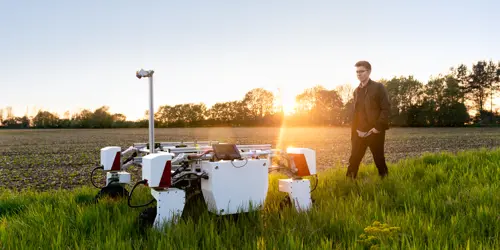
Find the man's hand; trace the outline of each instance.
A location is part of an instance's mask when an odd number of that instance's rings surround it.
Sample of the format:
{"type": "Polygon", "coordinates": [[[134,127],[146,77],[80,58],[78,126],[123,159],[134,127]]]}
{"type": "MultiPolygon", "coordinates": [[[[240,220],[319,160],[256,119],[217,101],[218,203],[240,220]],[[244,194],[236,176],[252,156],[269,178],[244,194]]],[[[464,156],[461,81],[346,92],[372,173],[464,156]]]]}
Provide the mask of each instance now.
{"type": "Polygon", "coordinates": [[[369,132],[364,132],[357,130],[358,136],[362,138],[365,138],[371,135],[372,134],[377,134],[381,132],[374,128],[373,128],[368,131],[369,132]]]}

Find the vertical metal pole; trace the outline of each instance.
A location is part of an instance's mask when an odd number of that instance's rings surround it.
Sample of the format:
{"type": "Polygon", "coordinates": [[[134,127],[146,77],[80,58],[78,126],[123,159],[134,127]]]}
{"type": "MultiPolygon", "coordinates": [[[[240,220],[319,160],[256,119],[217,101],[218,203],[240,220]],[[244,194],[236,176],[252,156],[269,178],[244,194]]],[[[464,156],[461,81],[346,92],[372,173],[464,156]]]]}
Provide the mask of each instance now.
{"type": "Polygon", "coordinates": [[[150,102],[149,111],[149,141],[150,147],[149,145],[150,153],[155,153],[155,149],[154,144],[155,146],[154,139],[154,119],[153,100],[153,75],[150,75],[149,78],[149,98],[150,102]]]}

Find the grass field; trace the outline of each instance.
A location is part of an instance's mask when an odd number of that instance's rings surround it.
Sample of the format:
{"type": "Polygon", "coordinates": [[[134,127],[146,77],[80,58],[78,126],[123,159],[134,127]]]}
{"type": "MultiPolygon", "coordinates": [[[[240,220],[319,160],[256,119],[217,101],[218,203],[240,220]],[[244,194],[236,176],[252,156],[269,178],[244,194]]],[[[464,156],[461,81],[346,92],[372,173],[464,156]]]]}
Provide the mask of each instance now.
{"type": "MultiPolygon", "coordinates": [[[[135,141],[147,142],[147,130],[92,130],[0,131],[0,171],[0,249],[264,249],[368,249],[372,248],[391,249],[496,249],[500,244],[500,129],[393,129],[388,132],[386,149],[390,172],[389,178],[382,181],[378,178],[369,153],[356,182],[346,180],[342,160],[347,160],[350,150],[348,129],[310,128],[285,130],[281,134],[279,129],[239,129],[185,129],[157,130],[157,141],[207,139],[241,143],[269,143],[276,145],[309,147],[316,150],[320,168],[318,188],[311,194],[315,201],[313,209],[306,213],[298,213],[290,208],[281,209],[279,205],[285,195],[277,191],[277,175],[272,176],[268,198],[264,210],[243,216],[235,221],[213,216],[203,210],[196,216],[188,216],[177,225],[166,228],[161,232],[139,230],[135,221],[143,208],[128,208],[126,200],[118,201],[104,200],[97,204],[91,203],[98,190],[89,186],[88,173],[99,161],[99,148],[110,145],[128,146],[135,141]]],[[[134,204],[148,201],[151,197],[146,188],[141,188],[134,195],[134,204]]]]}
{"type": "MultiPolygon", "coordinates": [[[[0,196],[0,249],[228,249],[439,249],[494,249],[500,247],[500,167],[500,149],[460,152],[457,156],[449,154],[426,155],[421,158],[401,161],[397,164],[390,164],[391,177],[382,181],[377,178],[373,166],[362,168],[359,180],[352,182],[345,179],[340,168],[323,171],[319,176],[319,187],[311,194],[315,200],[313,209],[306,213],[298,213],[290,208],[280,209],[278,205],[283,196],[276,188],[278,176],[273,176],[268,199],[263,211],[249,214],[235,221],[212,216],[205,211],[197,217],[187,217],[178,224],[167,228],[160,232],[138,230],[136,220],[141,209],[128,208],[126,201],[114,202],[106,199],[96,205],[91,203],[96,189],[80,188],[39,193],[25,191],[21,193],[4,190],[0,196]]],[[[150,199],[146,189],[142,188],[136,202],[140,203],[150,199]]]]}

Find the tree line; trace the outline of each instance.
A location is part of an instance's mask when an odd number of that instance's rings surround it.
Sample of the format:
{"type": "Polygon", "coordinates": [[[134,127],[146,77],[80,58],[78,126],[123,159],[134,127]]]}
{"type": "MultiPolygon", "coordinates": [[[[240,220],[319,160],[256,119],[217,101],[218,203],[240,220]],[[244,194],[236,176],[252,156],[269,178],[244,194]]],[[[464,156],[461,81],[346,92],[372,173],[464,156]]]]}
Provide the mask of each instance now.
{"type": "MultiPolygon", "coordinates": [[[[494,110],[494,101],[500,89],[500,62],[482,60],[473,63],[471,68],[464,64],[449,68],[449,72],[431,78],[424,84],[410,75],[377,80],[386,86],[391,104],[390,126],[398,127],[457,127],[475,125],[485,126],[492,125],[500,125],[500,114],[498,108],[494,110]]],[[[347,84],[329,90],[320,85],[306,89],[295,98],[296,106],[293,114],[285,115],[278,96],[262,88],[256,88],[249,91],[239,100],[220,102],[208,107],[203,103],[191,103],[160,106],[154,115],[156,127],[199,127],[222,126],[281,126],[284,122],[288,126],[348,126],[352,120],[353,96],[354,87],[347,84]]],[[[84,110],[69,117],[68,112],[63,119],[56,114],[40,110],[35,117],[13,117],[11,108],[0,109],[1,128],[148,128],[147,111],[144,118],[136,121],[128,121],[124,114],[111,114],[107,105],[93,111],[84,110]]]]}

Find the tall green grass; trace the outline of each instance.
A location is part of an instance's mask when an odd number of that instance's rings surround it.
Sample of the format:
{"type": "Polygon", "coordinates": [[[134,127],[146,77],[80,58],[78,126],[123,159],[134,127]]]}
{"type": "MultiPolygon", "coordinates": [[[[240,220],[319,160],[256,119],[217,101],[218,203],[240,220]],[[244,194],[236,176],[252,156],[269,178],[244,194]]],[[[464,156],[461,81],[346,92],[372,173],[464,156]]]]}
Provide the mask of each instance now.
{"type": "MultiPolygon", "coordinates": [[[[126,201],[102,200],[98,205],[91,203],[98,190],[86,187],[71,191],[57,191],[40,193],[28,191],[18,193],[0,189],[0,249],[238,249],[368,249],[372,248],[389,249],[492,249],[500,247],[500,149],[463,152],[454,155],[446,153],[428,154],[420,158],[406,160],[390,165],[390,177],[384,180],[378,178],[374,165],[362,166],[356,182],[345,180],[345,168],[338,169],[334,168],[319,174],[319,185],[312,195],[315,201],[313,209],[306,213],[298,213],[288,206],[281,210],[279,205],[285,195],[277,191],[278,175],[272,176],[268,200],[263,211],[242,215],[236,220],[214,216],[205,211],[197,217],[188,217],[176,225],[171,225],[158,232],[153,230],[139,231],[135,220],[143,209],[128,208],[126,201]]],[[[134,196],[134,205],[151,199],[147,188],[141,188],[134,196]]]]}

